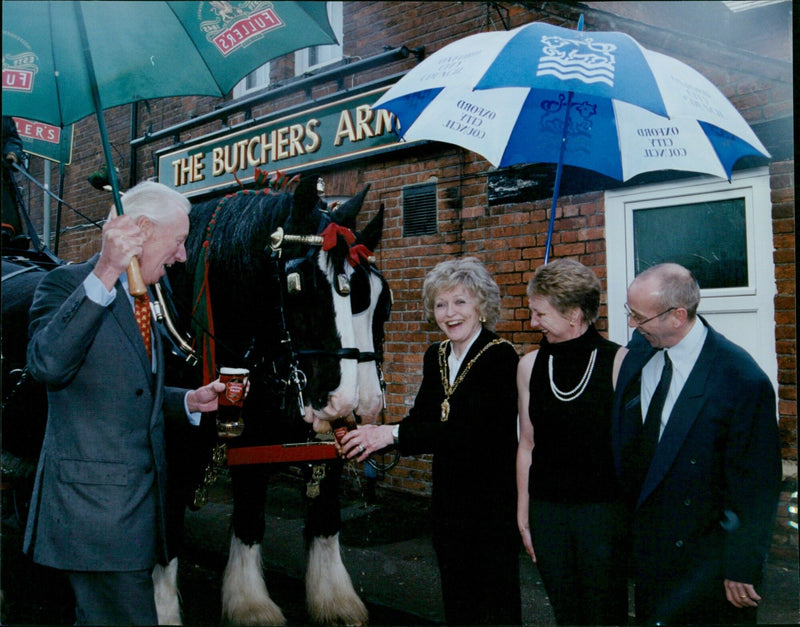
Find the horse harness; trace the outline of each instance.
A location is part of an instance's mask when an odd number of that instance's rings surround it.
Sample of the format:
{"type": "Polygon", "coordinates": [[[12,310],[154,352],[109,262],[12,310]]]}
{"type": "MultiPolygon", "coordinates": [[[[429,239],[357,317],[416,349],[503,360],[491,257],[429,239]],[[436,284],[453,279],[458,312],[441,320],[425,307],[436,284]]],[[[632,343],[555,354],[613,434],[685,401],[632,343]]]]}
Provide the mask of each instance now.
{"type": "MultiPolygon", "coordinates": [[[[374,361],[384,402],[381,414],[385,412],[385,380],[382,369],[384,336],[383,325],[391,308],[391,295],[384,289],[376,307],[373,323],[374,351],[362,351],[354,347],[344,347],[334,350],[312,348],[308,349],[296,349],[286,322],[286,296],[302,292],[306,288],[300,266],[314,257],[316,247],[325,248],[325,229],[332,228],[345,229],[333,223],[327,213],[323,213],[318,230],[319,235],[300,235],[288,234],[280,227],[273,233],[265,249],[276,269],[271,273],[277,282],[278,303],[276,309],[279,322],[279,343],[288,359],[288,367],[281,372],[281,355],[272,360],[272,380],[282,395],[281,408],[285,408],[294,402],[301,417],[305,416],[305,404],[303,392],[308,382],[307,376],[300,367],[299,358],[318,358],[353,359],[361,363],[374,361]],[[284,243],[307,246],[306,254],[286,259],[284,255],[284,243]]],[[[317,462],[335,459],[339,456],[331,442],[324,441],[230,448],[221,443],[216,447],[202,483],[195,492],[194,505],[199,508],[207,501],[207,487],[214,483],[220,469],[227,460],[227,465],[298,462],[317,462]]],[[[157,297],[152,303],[157,321],[162,322],[178,352],[182,354],[190,366],[199,363],[196,353],[176,329],[159,284],[155,288],[157,297]]],[[[351,263],[355,267],[377,276],[386,289],[389,285],[374,264],[374,260],[365,246],[357,245],[358,252],[365,263],[351,263]]],[[[350,280],[343,272],[335,276],[334,288],[342,296],[351,296],[350,280]]],[[[324,471],[315,467],[307,492],[312,496],[318,491],[314,489],[324,476],[324,471]]],[[[245,363],[254,362],[255,338],[254,336],[244,357],[245,363]]],[[[391,466],[384,467],[369,459],[377,470],[388,470],[391,466]]],[[[365,284],[370,288],[368,277],[365,284]]]]}

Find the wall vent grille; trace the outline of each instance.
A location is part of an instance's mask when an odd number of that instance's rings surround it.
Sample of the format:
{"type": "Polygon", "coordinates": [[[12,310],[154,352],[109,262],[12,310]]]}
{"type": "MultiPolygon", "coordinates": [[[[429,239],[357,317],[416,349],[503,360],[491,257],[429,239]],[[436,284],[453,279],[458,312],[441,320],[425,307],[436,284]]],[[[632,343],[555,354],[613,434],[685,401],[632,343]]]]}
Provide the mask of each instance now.
{"type": "Polygon", "coordinates": [[[437,216],[437,184],[433,182],[405,187],[403,191],[403,237],[435,234],[438,233],[437,216]]]}

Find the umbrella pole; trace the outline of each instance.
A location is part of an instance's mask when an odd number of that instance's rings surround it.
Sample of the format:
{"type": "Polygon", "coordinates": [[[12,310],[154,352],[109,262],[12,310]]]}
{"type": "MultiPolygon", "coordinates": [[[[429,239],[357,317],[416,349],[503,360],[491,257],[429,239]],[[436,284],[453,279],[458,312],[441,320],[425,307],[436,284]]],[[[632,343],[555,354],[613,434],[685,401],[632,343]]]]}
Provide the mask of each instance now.
{"type": "MultiPolygon", "coordinates": [[[[545,249],[544,264],[546,265],[549,260],[555,217],[558,196],[559,196],[560,185],[563,168],[563,161],[565,152],[571,105],[574,93],[571,90],[568,94],[568,98],[559,156],[554,184],[554,189],[552,203],[545,249]]],[[[576,31],[583,31],[584,25],[584,15],[580,14],[576,31]]]]}
{"type": "MultiPolygon", "coordinates": [[[[115,208],[118,215],[124,215],[120,194],[118,181],[113,163],[113,156],[104,119],[102,106],[94,67],[85,26],[82,9],[79,1],[74,1],[73,5],[76,13],[78,26],[83,46],[84,59],[87,71],[100,134],[101,142],[108,167],[109,180],[112,190],[115,208]]],[[[132,257],[128,273],[129,292],[133,296],[140,296],[146,294],[147,290],[141,274],[137,257],[132,257]]]]}
{"type": "Polygon", "coordinates": [[[573,93],[571,90],[568,94],[564,124],[561,141],[559,159],[557,165],[549,222],[548,231],[545,247],[544,264],[546,265],[549,261],[551,245],[554,228],[554,223],[563,167],[563,163],[566,146],[571,105],[573,97],[573,93]]]}

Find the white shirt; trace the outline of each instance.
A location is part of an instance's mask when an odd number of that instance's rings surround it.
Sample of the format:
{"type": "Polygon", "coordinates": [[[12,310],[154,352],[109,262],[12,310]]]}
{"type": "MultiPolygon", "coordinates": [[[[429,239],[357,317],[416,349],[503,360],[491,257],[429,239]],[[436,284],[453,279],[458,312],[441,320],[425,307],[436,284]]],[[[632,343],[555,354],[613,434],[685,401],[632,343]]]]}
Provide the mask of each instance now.
{"type": "MultiPolygon", "coordinates": [[[[707,335],[707,329],[700,319],[696,318],[695,323],[687,335],[676,345],[667,350],[674,369],[662,414],[659,436],[660,438],[676,402],[700,354],[707,335]]],[[[642,420],[644,420],[652,398],[659,381],[664,364],[664,351],[659,351],[643,366],[641,382],[641,400],[642,420]]]]}
{"type": "Polygon", "coordinates": [[[474,342],[480,334],[482,326],[467,343],[460,358],[456,356],[454,348],[451,341],[451,349],[448,358],[449,384],[452,386],[463,361],[474,342]]]}

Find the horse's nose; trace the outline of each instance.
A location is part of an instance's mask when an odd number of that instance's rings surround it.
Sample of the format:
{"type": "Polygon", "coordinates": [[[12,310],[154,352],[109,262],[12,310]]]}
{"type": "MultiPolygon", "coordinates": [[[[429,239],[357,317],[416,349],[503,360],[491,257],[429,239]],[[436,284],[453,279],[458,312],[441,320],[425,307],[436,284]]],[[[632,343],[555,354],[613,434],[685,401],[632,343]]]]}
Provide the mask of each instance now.
{"type": "Polygon", "coordinates": [[[339,389],[330,394],[327,407],[323,410],[325,414],[335,417],[339,417],[349,415],[355,410],[357,402],[357,391],[351,391],[339,389]]]}
{"type": "Polygon", "coordinates": [[[383,407],[383,399],[382,395],[370,397],[369,399],[361,399],[358,405],[355,409],[355,413],[362,419],[362,423],[371,424],[375,422],[378,415],[383,407]]]}

